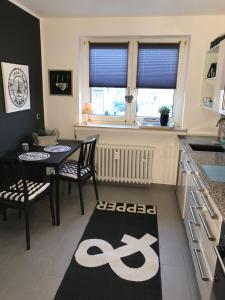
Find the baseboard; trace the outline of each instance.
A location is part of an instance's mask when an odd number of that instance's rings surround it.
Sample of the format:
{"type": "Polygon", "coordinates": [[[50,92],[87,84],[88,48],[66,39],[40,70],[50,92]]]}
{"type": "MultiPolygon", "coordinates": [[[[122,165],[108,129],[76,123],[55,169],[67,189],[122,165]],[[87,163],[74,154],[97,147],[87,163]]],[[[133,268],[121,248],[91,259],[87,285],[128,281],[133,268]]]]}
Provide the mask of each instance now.
{"type": "MultiPolygon", "coordinates": [[[[142,184],[128,183],[112,182],[102,181],[98,181],[97,180],[98,184],[111,185],[119,186],[123,186],[130,187],[128,186],[143,188],[151,188],[164,189],[168,189],[175,190],[176,189],[176,185],[162,184],[153,183],[149,184],[142,184]]],[[[89,182],[91,183],[90,180],[89,182]]]]}

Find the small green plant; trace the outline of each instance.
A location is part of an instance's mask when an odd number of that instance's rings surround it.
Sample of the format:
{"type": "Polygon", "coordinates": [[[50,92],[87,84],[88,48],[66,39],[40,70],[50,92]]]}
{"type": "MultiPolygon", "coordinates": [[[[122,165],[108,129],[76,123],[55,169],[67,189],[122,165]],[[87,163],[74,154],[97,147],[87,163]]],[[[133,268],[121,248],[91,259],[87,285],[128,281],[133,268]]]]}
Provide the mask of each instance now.
{"type": "Polygon", "coordinates": [[[158,110],[158,111],[160,114],[169,115],[169,114],[171,110],[169,106],[161,106],[158,110]]]}

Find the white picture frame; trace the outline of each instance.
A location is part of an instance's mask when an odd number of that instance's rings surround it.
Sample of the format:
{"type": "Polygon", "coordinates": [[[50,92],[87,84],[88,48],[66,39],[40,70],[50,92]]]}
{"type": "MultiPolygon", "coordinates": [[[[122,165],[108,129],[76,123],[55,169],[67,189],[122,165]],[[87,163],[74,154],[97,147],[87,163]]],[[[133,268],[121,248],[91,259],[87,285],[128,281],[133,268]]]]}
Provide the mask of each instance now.
{"type": "Polygon", "coordinates": [[[10,113],[30,109],[30,96],[29,73],[29,69],[27,65],[23,65],[1,62],[2,73],[5,104],[5,112],[10,113]]]}

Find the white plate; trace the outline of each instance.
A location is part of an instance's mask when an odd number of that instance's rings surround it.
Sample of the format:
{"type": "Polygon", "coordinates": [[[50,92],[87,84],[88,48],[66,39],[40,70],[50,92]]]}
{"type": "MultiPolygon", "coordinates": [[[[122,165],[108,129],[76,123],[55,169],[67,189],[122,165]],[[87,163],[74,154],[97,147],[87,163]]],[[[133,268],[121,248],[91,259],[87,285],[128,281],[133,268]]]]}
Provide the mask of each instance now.
{"type": "Polygon", "coordinates": [[[26,152],[28,153],[24,153],[20,155],[19,154],[19,158],[20,160],[29,161],[35,161],[44,160],[50,157],[50,154],[43,152],[26,152]]]}
{"type": "Polygon", "coordinates": [[[66,152],[71,150],[71,147],[70,146],[62,145],[52,145],[54,146],[49,146],[44,148],[43,150],[47,152],[59,153],[60,152],[66,152]]]}

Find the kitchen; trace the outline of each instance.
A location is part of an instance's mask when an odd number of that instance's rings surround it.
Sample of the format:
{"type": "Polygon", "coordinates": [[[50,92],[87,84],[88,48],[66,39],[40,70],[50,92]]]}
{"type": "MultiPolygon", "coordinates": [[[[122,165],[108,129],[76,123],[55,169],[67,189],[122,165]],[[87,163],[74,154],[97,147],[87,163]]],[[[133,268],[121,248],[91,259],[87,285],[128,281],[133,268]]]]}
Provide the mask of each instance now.
{"type": "MultiPolygon", "coordinates": [[[[223,214],[214,204],[214,191],[201,166],[214,164],[223,165],[223,153],[206,152],[196,151],[189,147],[189,141],[179,137],[184,135],[193,136],[214,136],[213,140],[190,140],[191,144],[215,145],[218,132],[216,125],[222,112],[216,105],[220,99],[218,94],[212,108],[207,101],[203,102],[203,98],[213,98],[213,94],[207,94],[213,85],[217,86],[213,92],[217,93],[225,86],[217,87],[222,81],[214,83],[202,82],[205,77],[204,73],[209,71],[209,64],[214,63],[207,56],[210,51],[210,43],[217,37],[224,33],[223,29],[225,24],[225,11],[213,8],[203,12],[181,13],[181,10],[169,13],[162,12],[151,16],[146,15],[142,12],[137,16],[134,12],[131,16],[121,15],[116,17],[112,14],[94,17],[85,16],[57,18],[56,14],[39,16],[40,11],[33,12],[26,1],[13,1],[31,14],[24,17],[27,21],[34,18],[36,23],[40,22],[40,41],[32,40],[32,33],[27,31],[20,38],[24,40],[20,49],[16,31],[6,32],[6,19],[0,28],[4,28],[2,35],[6,37],[2,48],[1,61],[35,65],[32,57],[27,62],[28,52],[35,54],[36,65],[36,77],[30,78],[32,88],[35,92],[31,113],[24,112],[5,115],[2,103],[1,118],[1,138],[4,142],[0,149],[2,154],[24,141],[23,138],[44,125],[48,128],[58,128],[63,138],[73,139],[75,134],[79,140],[88,136],[99,134],[101,142],[123,144],[148,144],[154,148],[152,171],[152,185],[163,185],[169,188],[176,186],[177,174],[177,164],[179,155],[184,149],[191,162],[194,172],[199,174],[201,180],[197,189],[190,183],[192,172],[188,167],[184,171],[189,174],[184,181],[187,183],[186,198],[186,205],[183,213],[187,231],[191,225],[193,233],[196,226],[196,235],[202,234],[200,245],[202,247],[205,232],[203,226],[195,225],[193,221],[200,222],[199,209],[194,208],[193,213],[198,220],[194,220],[187,207],[196,205],[187,195],[194,189],[200,199],[203,212],[214,212],[218,216],[212,219],[212,232],[216,241],[205,241],[212,248],[205,270],[198,251],[194,253],[193,260],[200,257],[198,261],[202,267],[204,276],[209,276],[208,282],[197,277],[197,281],[202,283],[205,290],[211,291],[216,253],[213,247],[219,240],[223,214]],[[166,37],[184,39],[188,42],[182,68],[180,69],[181,83],[181,93],[176,104],[177,115],[176,126],[172,129],[155,127],[151,128],[139,128],[130,123],[130,127],[103,126],[92,124],[88,126],[80,125],[82,118],[82,103],[80,93],[86,77],[82,72],[85,60],[80,51],[83,39],[96,38],[133,38],[166,37]],[[73,70],[73,96],[62,97],[49,95],[49,84],[48,71],[54,69],[73,70]],[[209,211],[204,201],[199,195],[203,191],[209,193],[209,211]],[[9,46],[7,37],[10,33],[13,37],[9,46]],[[202,160],[198,161],[198,152],[202,160]],[[39,112],[40,119],[35,118],[39,112]],[[25,47],[29,43],[31,48],[25,47]],[[203,160],[206,154],[208,159],[203,160]],[[12,51],[15,46],[17,51],[12,51]],[[11,133],[13,138],[8,138],[11,133]],[[13,128],[17,128],[16,134],[13,128]],[[13,39],[18,42],[13,43],[13,39]]],[[[220,51],[220,56],[221,63],[217,62],[217,72],[221,72],[220,80],[224,79],[224,52],[220,51]]],[[[9,12],[13,4],[3,1],[3,11],[9,12]]],[[[15,14],[9,14],[9,18],[14,19],[15,14]]],[[[206,294],[201,294],[203,299],[208,299],[206,294]]],[[[198,244],[193,242],[195,250],[198,244]]],[[[16,14],[19,19],[21,11],[16,14]]],[[[199,272],[197,264],[195,272],[199,272]]],[[[12,27],[16,28],[16,21],[12,27]]],[[[22,25],[21,32],[25,30],[22,25]]]]}

